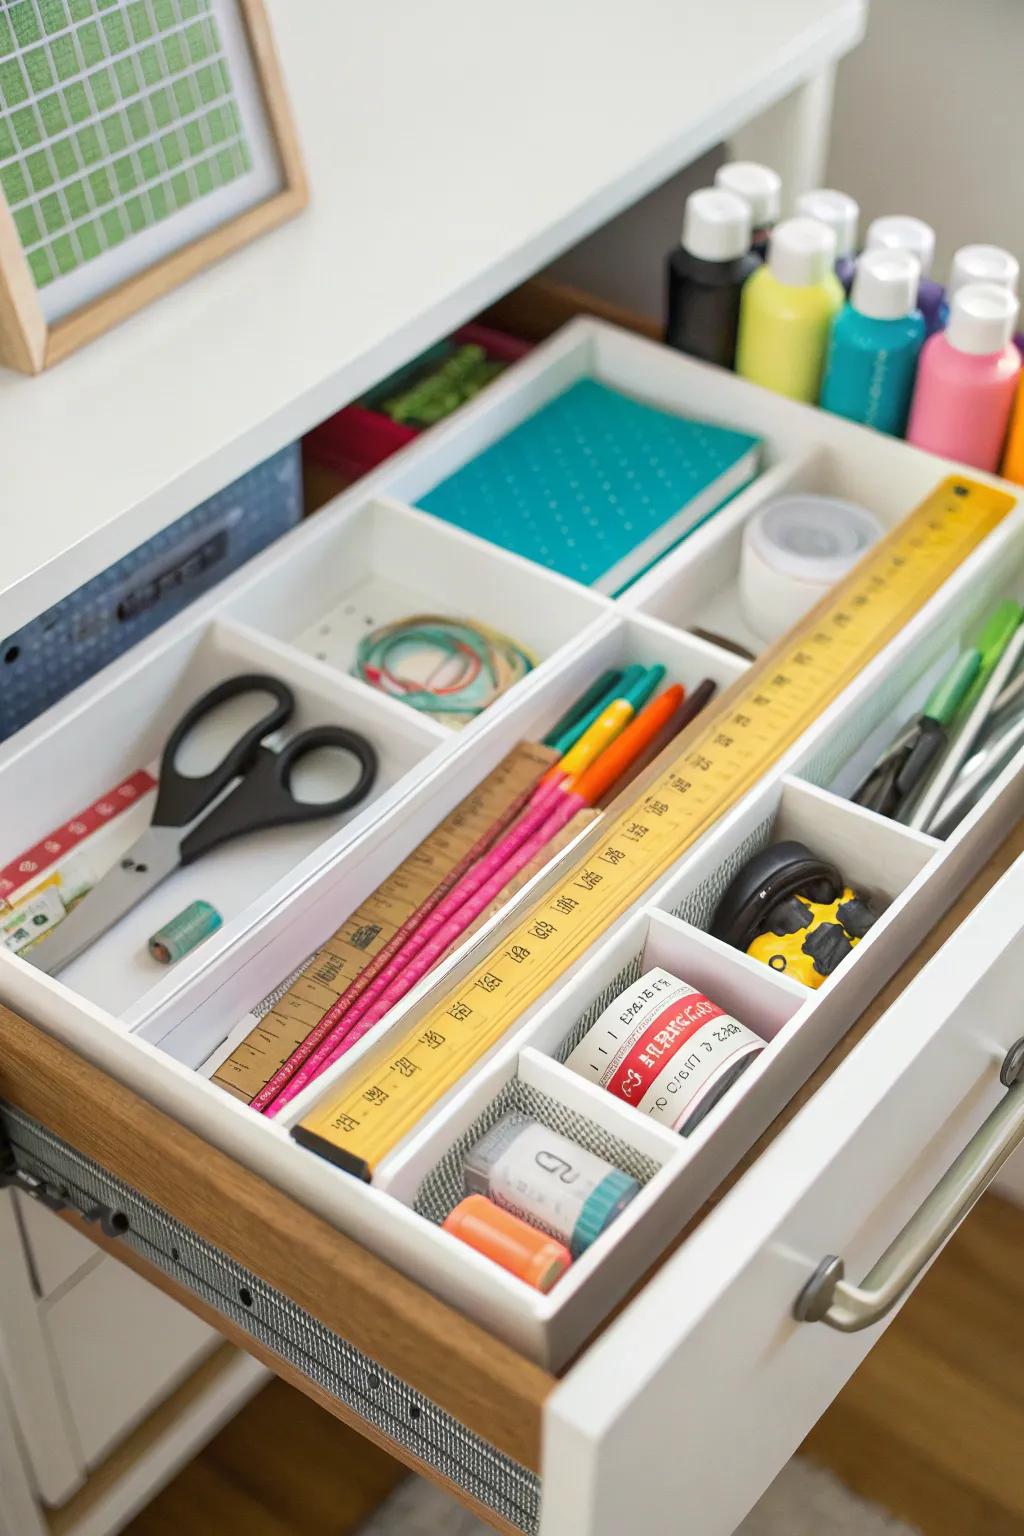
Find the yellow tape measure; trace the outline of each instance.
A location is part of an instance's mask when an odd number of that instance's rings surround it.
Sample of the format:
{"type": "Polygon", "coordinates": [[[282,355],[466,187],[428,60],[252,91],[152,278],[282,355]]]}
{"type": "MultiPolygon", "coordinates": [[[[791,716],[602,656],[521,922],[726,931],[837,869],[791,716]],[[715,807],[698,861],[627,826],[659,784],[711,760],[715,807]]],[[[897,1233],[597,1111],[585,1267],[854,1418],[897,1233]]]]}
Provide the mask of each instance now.
{"type": "Polygon", "coordinates": [[[385,1053],[374,1053],[293,1130],[296,1140],[364,1179],[422,1116],[514,1023],[690,846],[766,772],[1016,504],[1014,497],[977,482],[951,477],[871,551],[847,578],[666,750],[670,760],[642,795],[619,813],[577,866],[545,896],[491,954],[416,1024],[401,1031],[385,1053]]]}

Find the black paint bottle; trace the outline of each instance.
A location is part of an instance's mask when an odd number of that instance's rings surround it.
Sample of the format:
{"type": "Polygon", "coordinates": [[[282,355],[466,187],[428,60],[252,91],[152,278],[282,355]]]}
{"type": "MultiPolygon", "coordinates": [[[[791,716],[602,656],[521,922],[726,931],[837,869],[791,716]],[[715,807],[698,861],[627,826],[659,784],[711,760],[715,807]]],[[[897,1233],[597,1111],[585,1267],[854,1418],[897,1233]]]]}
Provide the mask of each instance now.
{"type": "Polygon", "coordinates": [[[686,199],[681,244],[671,253],[668,263],[668,315],[665,336],[666,344],[698,358],[728,368],[733,367],[739,316],[740,294],[744,282],[760,264],[760,257],[751,250],[751,215],[746,201],[726,189],[710,188],[694,192],[686,199]]]}

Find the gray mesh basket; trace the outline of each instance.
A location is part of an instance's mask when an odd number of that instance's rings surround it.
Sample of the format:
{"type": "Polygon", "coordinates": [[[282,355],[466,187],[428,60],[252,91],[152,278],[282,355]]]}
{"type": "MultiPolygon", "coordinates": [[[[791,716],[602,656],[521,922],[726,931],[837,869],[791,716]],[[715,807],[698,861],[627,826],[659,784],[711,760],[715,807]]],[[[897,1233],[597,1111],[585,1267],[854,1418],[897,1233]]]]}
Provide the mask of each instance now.
{"type": "Polygon", "coordinates": [[[660,1170],[656,1162],[640,1153],[628,1143],[550,1096],[515,1078],[506,1085],[462,1136],[457,1139],[421,1183],[414,1202],[414,1210],[432,1222],[440,1225],[465,1195],[463,1167],[468,1150],[510,1110],[522,1111],[629,1174],[643,1185],[660,1170]]]}

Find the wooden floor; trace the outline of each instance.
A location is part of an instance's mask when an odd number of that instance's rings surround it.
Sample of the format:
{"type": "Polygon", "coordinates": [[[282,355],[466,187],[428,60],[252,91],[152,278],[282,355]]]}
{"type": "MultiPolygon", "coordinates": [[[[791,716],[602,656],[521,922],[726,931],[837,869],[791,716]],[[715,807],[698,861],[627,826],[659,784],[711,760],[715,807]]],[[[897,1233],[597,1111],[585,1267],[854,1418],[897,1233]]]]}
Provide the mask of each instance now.
{"type": "MultiPolygon", "coordinates": [[[[1024,1210],[990,1197],[973,1214],[804,1446],[804,1453],[832,1468],[852,1488],[932,1536],[1024,1536],[1024,1210]]],[[[401,1476],[396,1464],[290,1389],[274,1382],[127,1528],[131,1536],[349,1536],[401,1476]]]]}

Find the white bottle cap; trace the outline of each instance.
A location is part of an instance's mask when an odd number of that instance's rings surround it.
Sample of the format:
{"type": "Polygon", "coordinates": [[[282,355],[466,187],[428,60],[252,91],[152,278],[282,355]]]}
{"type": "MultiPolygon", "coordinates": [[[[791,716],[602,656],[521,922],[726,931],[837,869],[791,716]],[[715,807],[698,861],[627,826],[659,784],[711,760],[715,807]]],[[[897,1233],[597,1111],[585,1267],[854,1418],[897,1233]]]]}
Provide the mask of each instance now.
{"type": "Polygon", "coordinates": [[[960,352],[977,355],[991,355],[1001,352],[1010,341],[1014,333],[1020,306],[1016,296],[1006,289],[991,284],[969,283],[958,289],[952,299],[949,322],[945,335],[950,345],[960,352]]]}
{"type": "Polygon", "coordinates": [[[818,220],[833,229],[837,243],[837,258],[853,255],[856,247],[857,233],[860,210],[856,200],[841,191],[830,189],[815,189],[802,194],[796,201],[796,214],[818,220]]]}
{"type": "Polygon", "coordinates": [[[877,218],[872,221],[867,230],[866,244],[868,248],[882,247],[909,251],[916,256],[920,265],[922,277],[928,277],[934,259],[935,237],[934,230],[925,222],[912,216],[893,215],[877,218]]]}
{"type": "Polygon", "coordinates": [[[819,283],[831,272],[835,262],[836,238],[832,229],[814,219],[802,217],[787,220],[776,226],[770,237],[768,252],[768,266],[774,277],[786,286],[803,287],[819,283]]]}
{"type": "Polygon", "coordinates": [[[850,299],[852,308],[865,316],[881,320],[901,319],[915,310],[920,277],[920,267],[916,257],[908,251],[877,248],[866,250],[857,261],[850,299]]]}
{"type": "Polygon", "coordinates": [[[980,244],[962,246],[954,254],[946,298],[951,301],[953,294],[968,283],[984,283],[1006,288],[1014,294],[1018,291],[1019,263],[1011,253],[997,246],[980,244]]]}
{"type": "Polygon", "coordinates": [[[767,503],[747,521],[743,532],[739,587],[742,614],[751,630],[766,641],[784,633],[804,614],[881,538],[884,530],[876,517],[858,504],[810,493],[784,497],[767,503]]]}
{"type": "Polygon", "coordinates": [[[710,261],[728,261],[745,255],[751,247],[751,217],[748,205],[733,192],[709,187],[690,194],[686,201],[681,241],[683,248],[695,257],[710,261]]]}
{"type": "Polygon", "coordinates": [[[779,217],[781,201],[781,178],[768,167],[755,162],[735,161],[719,167],[714,178],[716,187],[727,189],[743,198],[749,207],[754,230],[772,226],[779,217]]]}

